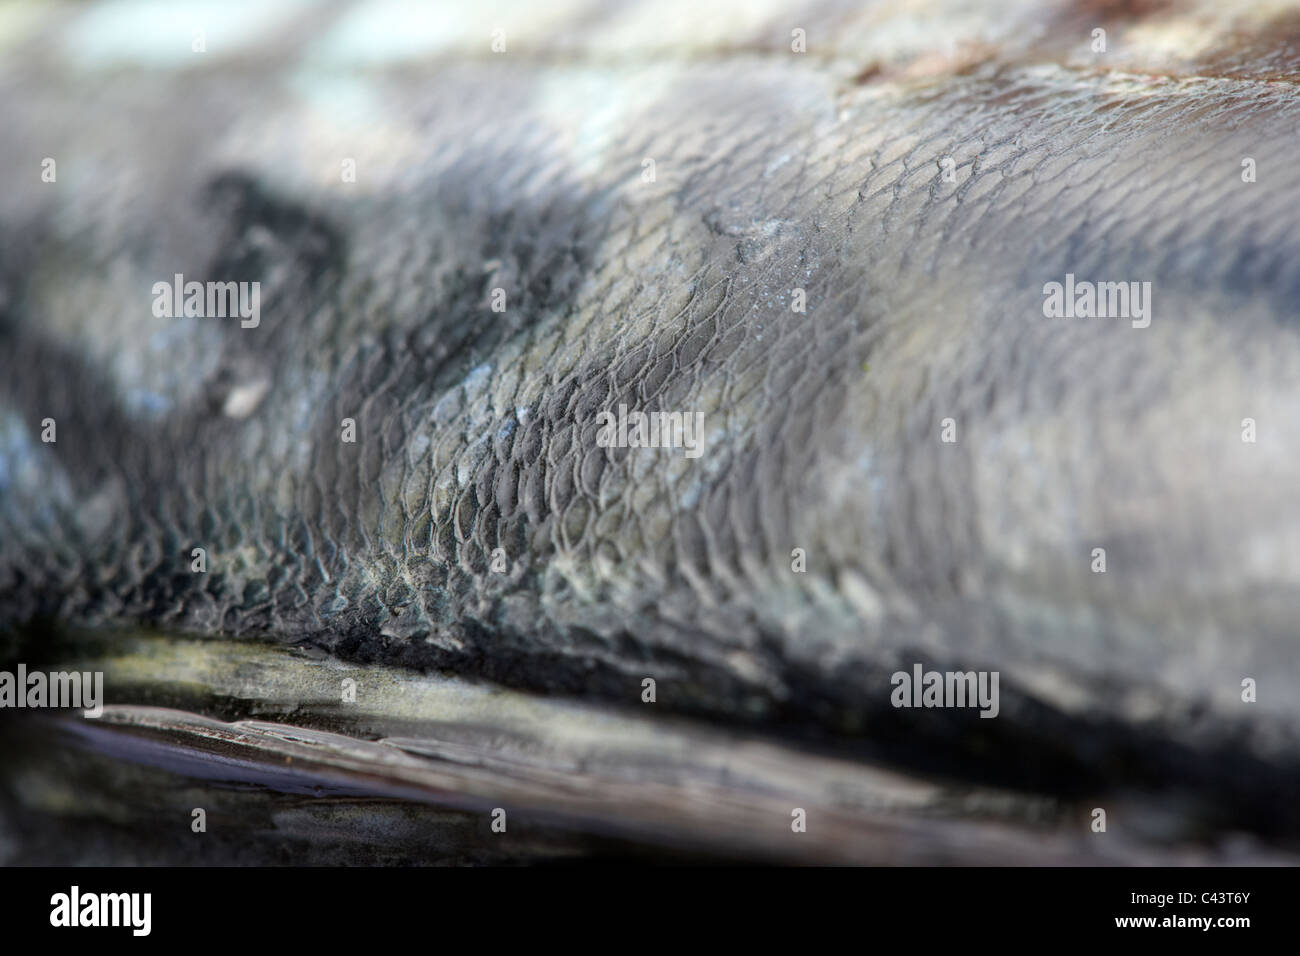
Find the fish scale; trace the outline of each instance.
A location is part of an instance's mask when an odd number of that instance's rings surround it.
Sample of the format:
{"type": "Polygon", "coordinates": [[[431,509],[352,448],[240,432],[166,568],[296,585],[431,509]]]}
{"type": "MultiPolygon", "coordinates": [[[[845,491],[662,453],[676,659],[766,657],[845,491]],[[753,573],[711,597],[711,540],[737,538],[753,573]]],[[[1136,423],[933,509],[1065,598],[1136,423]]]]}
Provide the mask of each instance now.
{"type": "MultiPolygon", "coordinates": [[[[241,5],[205,16],[142,4],[61,5],[0,20],[1,166],[9,171],[0,209],[0,624],[25,649],[51,637],[155,628],[176,642],[194,637],[262,644],[318,648],[346,662],[457,674],[521,691],[578,696],[610,709],[638,707],[644,677],[661,686],[655,712],[748,733],[797,735],[857,760],[1070,800],[1180,786],[1200,794],[1185,839],[1242,828],[1291,843],[1300,784],[1296,759],[1300,522],[1295,506],[1297,237],[1284,214],[1300,193],[1291,155],[1294,65],[1278,52],[1298,21],[1272,6],[1009,4],[995,16],[939,1],[909,6],[728,4],[717,12],[629,5],[411,11],[380,3],[241,5]],[[1001,672],[1003,703],[996,721],[953,710],[915,715],[890,705],[889,675],[917,663],[1001,672]],[[1065,278],[1152,282],[1153,324],[1045,318],[1042,289],[1065,278]],[[149,288],[178,274],[197,281],[259,281],[262,321],[153,315],[149,288]],[[703,414],[702,452],[599,447],[598,413],[620,407],[703,414]],[[1242,678],[1261,682],[1258,703],[1240,701],[1242,678]],[[1245,417],[1261,423],[1257,443],[1239,441],[1245,417]],[[1097,546],[1110,558],[1104,576],[1088,567],[1097,546]],[[44,418],[57,420],[57,443],[40,442],[44,418]],[[58,161],[56,182],[39,178],[45,156],[58,161]],[[191,572],[192,548],[204,548],[208,570],[191,572]],[[1261,170],[1254,184],[1240,179],[1245,156],[1261,170]],[[1096,27],[1107,29],[1107,53],[1090,49],[1096,27]]],[[[174,719],[176,746],[194,746],[193,722],[174,719]]],[[[185,698],[161,671],[155,694],[185,698]]]]}

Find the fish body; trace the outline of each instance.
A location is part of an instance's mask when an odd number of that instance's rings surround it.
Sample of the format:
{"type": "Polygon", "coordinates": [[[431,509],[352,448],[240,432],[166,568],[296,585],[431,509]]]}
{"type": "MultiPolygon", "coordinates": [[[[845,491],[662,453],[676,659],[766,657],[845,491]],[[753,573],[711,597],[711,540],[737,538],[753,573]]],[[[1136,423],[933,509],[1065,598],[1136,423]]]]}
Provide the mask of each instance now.
{"type": "MultiPolygon", "coordinates": [[[[1295,13],[1273,5],[961,4],[684,5],[408,6],[374,2],[197,8],[110,3],[6,13],[2,43],[0,256],[0,625],[19,635],[137,631],[308,648],[345,663],[439,674],[636,710],[651,679],[655,712],[741,733],[810,740],[849,760],[1021,793],[1074,802],[1135,794],[1146,815],[1169,789],[1193,795],[1173,838],[1199,845],[1241,828],[1291,847],[1296,832],[1300,580],[1297,269],[1294,60],[1295,13]],[[997,714],[896,704],[894,676],[914,670],[999,675],[997,714]],[[602,441],[603,416],[625,410],[698,422],[691,449],[602,441]]],[[[197,747],[193,719],[164,719],[175,747],[197,747]]],[[[174,675],[131,680],[181,700],[174,675]]],[[[148,724],[127,694],[113,726],[148,724]]],[[[287,656],[288,700],[311,695],[287,656]]]]}

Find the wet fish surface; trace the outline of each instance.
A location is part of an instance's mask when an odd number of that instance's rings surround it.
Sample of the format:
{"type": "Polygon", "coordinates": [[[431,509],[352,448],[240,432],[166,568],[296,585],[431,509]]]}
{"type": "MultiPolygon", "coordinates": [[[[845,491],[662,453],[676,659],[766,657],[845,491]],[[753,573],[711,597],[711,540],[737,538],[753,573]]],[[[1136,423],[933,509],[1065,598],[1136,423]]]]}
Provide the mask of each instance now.
{"type": "MultiPolygon", "coordinates": [[[[37,730],[117,770],[122,808],[166,775],[266,785],[284,796],[273,863],[322,859],[316,787],[337,795],[359,862],[526,861],[645,850],[816,862],[1290,861],[1300,846],[1300,456],[1300,263],[1296,9],[1266,2],[907,4],[303,4],[235,5],[204,22],[142,4],[3,8],[0,19],[0,483],[0,620],[8,658],[103,668],[110,702],[104,719],[37,730]],[[435,804],[480,818],[504,799],[550,828],[513,850],[458,818],[422,855],[384,856],[420,826],[391,807],[435,804]],[[970,707],[898,707],[897,673],[997,673],[996,717],[970,707]],[[621,408],[702,422],[687,448],[609,447],[600,430],[621,408]],[[1132,287],[1132,316],[1048,316],[1047,287],[1081,282],[1132,287]],[[184,315],[189,283],[237,283],[226,315],[184,315]],[[815,838],[791,831],[793,807],[825,823],[815,838]],[[345,677],[361,687],[352,705],[335,692],[345,677]],[[1091,831],[1094,808],[1109,808],[1109,831],[1091,831]]],[[[56,775],[30,752],[5,788],[0,853],[78,853],[21,821],[59,818],[56,775]]],[[[111,841],[86,860],[128,852],[111,841]]]]}

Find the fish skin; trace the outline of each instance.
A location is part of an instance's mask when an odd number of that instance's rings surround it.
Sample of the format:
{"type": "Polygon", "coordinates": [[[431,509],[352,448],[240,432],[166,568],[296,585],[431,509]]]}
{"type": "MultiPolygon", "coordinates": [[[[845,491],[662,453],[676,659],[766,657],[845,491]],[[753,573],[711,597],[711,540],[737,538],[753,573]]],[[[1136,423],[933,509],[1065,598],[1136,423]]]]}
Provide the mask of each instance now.
{"type": "Polygon", "coordinates": [[[374,10],[310,8],[238,49],[168,67],[153,48],[96,60],[94,13],[60,8],[27,27],[59,55],[9,48],[0,81],[0,108],[14,131],[0,147],[13,186],[2,199],[0,624],[129,625],[317,644],[348,659],[450,669],[513,686],[634,703],[645,675],[671,688],[664,709],[722,721],[794,726],[1028,788],[1190,785],[1257,826],[1295,838],[1296,762],[1300,522],[1295,503],[1297,235],[1294,70],[1275,38],[1295,21],[1269,4],[1220,13],[1200,3],[1133,14],[1118,6],[1011,4],[995,18],[937,2],[912,13],[822,6],[786,15],[759,8],[701,21],[649,14],[642,5],[507,19],[508,52],[491,54],[489,22],[465,11],[402,63],[344,41],[374,10]],[[893,711],[887,676],[915,662],[1002,672],[1003,714],[996,722],[893,711]],[[1148,330],[1043,320],[1041,285],[1066,275],[1153,281],[1157,314],[1148,330]],[[619,404],[704,411],[709,437],[701,459],[596,449],[595,412],[619,404]],[[262,325],[153,318],[149,287],[174,275],[262,281],[262,325]],[[247,416],[224,415],[233,394],[271,385],[247,416]],[[1108,27],[1113,57],[1089,53],[1092,23],[1108,27]],[[39,182],[41,157],[58,158],[58,184],[39,182]],[[57,419],[59,443],[39,445],[39,421],[57,419]],[[962,427],[956,447],[936,438],[946,416],[962,427]],[[810,53],[790,53],[789,29],[803,25],[810,53]],[[194,546],[208,548],[207,575],[188,572],[194,546]],[[1244,676],[1260,680],[1259,703],[1240,703],[1244,676]],[[1262,423],[1256,445],[1238,440],[1245,416],[1262,423]],[[1107,548],[1108,574],[1089,572],[1091,548],[1107,548]],[[356,418],[357,445],[338,442],[341,418],[356,418]],[[788,312],[795,286],[808,290],[807,316],[788,312]],[[357,158],[358,183],[338,179],[342,158],[357,158]],[[1258,162],[1259,182],[1240,182],[1242,156],[1258,162]],[[942,182],[938,160],[957,160],[958,183],[942,182]],[[493,287],[508,291],[504,316],[487,307],[493,287]],[[488,571],[493,548],[505,547],[509,571],[488,571]],[[808,573],[791,572],[791,549],[808,552],[808,573]],[[644,157],[656,159],[656,183],[641,182],[644,157]]]}
{"type": "Polygon", "coordinates": [[[1116,865],[1289,864],[1296,859],[1239,833],[1218,844],[1200,845],[1179,828],[1180,796],[1163,793],[1156,802],[1130,791],[1107,801],[1113,826],[1107,839],[1085,836],[1093,802],[996,788],[936,775],[895,772],[877,762],[825,752],[824,747],[659,716],[653,708],[629,709],[507,690],[493,684],[375,664],[351,664],[323,654],[257,642],[122,632],[78,637],[63,665],[101,672],[124,704],[109,703],[97,721],[30,713],[29,720],[0,722],[0,860],[7,865],[238,864],[484,864],[645,859],[808,864],[1116,865]],[[210,828],[197,844],[189,824],[193,807],[205,807],[210,828]],[[498,808],[508,811],[508,835],[483,836],[498,808]],[[356,701],[340,706],[338,686],[345,677],[356,682],[356,701]],[[789,827],[796,807],[810,824],[803,833],[789,827]]]}

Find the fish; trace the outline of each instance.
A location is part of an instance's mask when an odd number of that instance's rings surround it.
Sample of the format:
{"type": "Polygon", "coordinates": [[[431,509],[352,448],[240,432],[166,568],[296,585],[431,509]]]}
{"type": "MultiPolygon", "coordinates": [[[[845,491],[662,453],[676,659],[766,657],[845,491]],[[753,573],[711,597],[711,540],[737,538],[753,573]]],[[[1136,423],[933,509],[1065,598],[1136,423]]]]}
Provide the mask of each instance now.
{"type": "Polygon", "coordinates": [[[818,863],[1294,862],[1300,830],[1300,590],[1298,252],[1296,10],[1270,2],[756,3],[351,3],[45,5],[0,12],[0,169],[0,625],[8,661],[105,673],[104,716],[36,715],[11,734],[0,856],[8,860],[187,862],[195,800],[266,839],[209,841],[226,862],[529,862],[635,856],[818,863]],[[100,819],[133,819],[130,841],[66,837],[72,779],[99,780],[100,819]],[[497,811],[532,828],[522,841],[484,822],[497,811]],[[161,812],[177,821],[167,837],[146,835],[161,812]]]}

